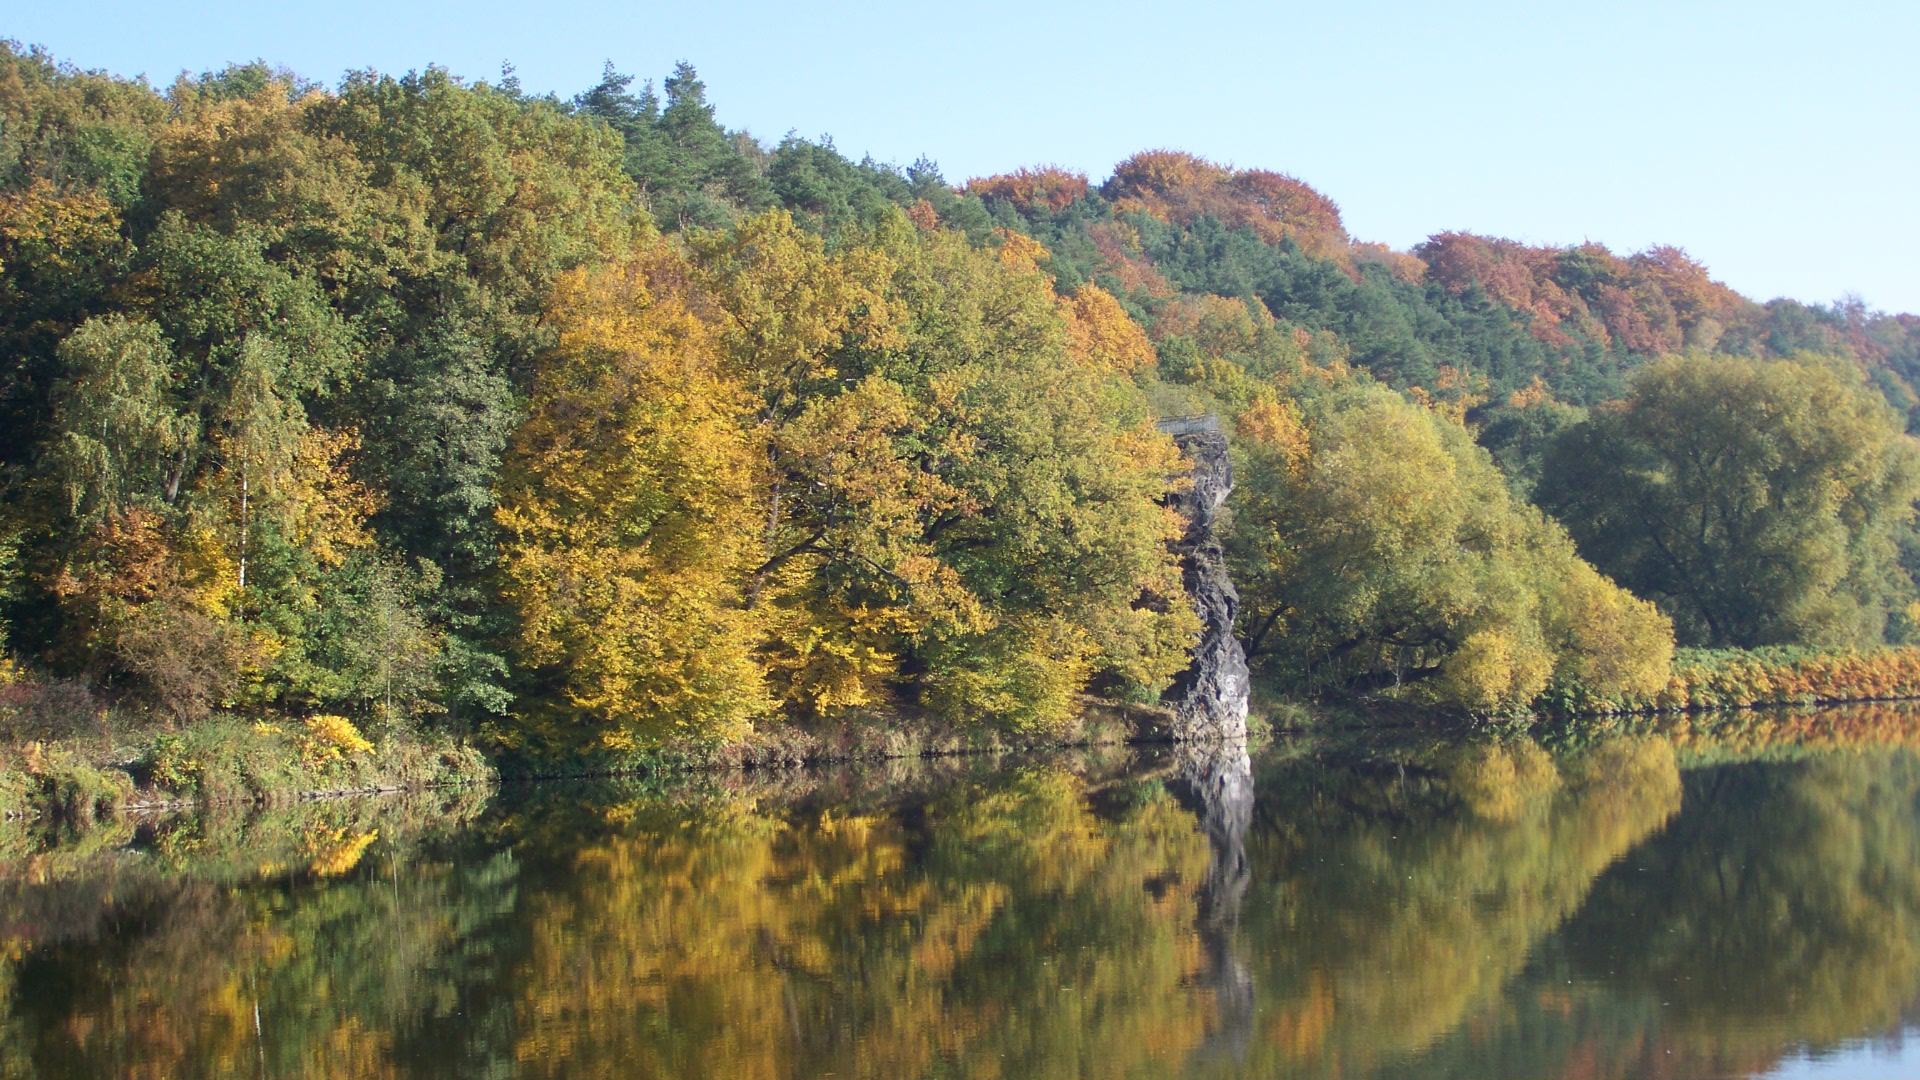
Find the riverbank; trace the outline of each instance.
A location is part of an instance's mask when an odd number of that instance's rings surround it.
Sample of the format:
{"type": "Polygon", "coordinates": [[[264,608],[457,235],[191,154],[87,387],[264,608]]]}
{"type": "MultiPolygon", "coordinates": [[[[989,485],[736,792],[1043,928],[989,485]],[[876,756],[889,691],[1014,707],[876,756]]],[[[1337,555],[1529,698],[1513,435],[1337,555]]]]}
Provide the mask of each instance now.
{"type": "Polygon", "coordinates": [[[1036,732],[1015,732],[984,724],[955,723],[921,710],[897,706],[886,710],[853,710],[829,720],[776,722],[757,727],[742,738],[725,744],[686,740],[616,755],[564,757],[559,760],[506,753],[496,762],[507,779],[544,779],[668,772],[779,769],[846,762],[1034,752],[1171,740],[1175,716],[1169,708],[1086,698],[1079,712],[1062,726],[1036,732]]]}
{"type": "Polygon", "coordinates": [[[1043,734],[1018,734],[980,725],[957,725],[920,713],[855,713],[828,723],[768,725],[731,744],[681,742],[617,756],[551,759],[505,752],[489,756],[467,739],[405,731],[363,733],[341,716],[268,721],[222,713],[178,730],[126,730],[104,715],[86,734],[0,740],[0,819],[56,818],[83,823],[123,811],[241,804],[276,805],[332,796],[490,784],[498,781],[679,773],[778,770],[830,763],[1012,754],[1166,740],[1173,713],[1168,709],[1092,700],[1069,725],[1043,734]]]}
{"type": "MultiPolygon", "coordinates": [[[[105,715],[83,733],[49,735],[24,727],[0,742],[0,819],[50,817],[83,822],[125,810],[244,803],[276,805],[319,797],[491,783],[497,780],[788,769],[831,763],[1038,752],[1169,740],[1175,714],[1168,708],[1090,699],[1068,725],[1043,733],[1015,733],[984,725],[959,725],[917,711],[857,712],[827,722],[770,724],[731,744],[684,742],[615,757],[542,759],[507,752],[488,755],[470,741],[402,730],[363,733],[341,717],[264,721],[224,713],[176,731],[122,730],[105,715]]],[[[1576,690],[1539,704],[1538,719],[1590,737],[1646,727],[1656,718],[1693,714],[1688,730],[1771,729],[1782,721],[1700,721],[1699,715],[1772,707],[1920,698],[1920,648],[1901,647],[1867,652],[1823,652],[1801,649],[1681,650],[1666,688],[1648,699],[1601,699],[1576,690]]],[[[1460,717],[1397,702],[1338,702],[1308,707],[1271,693],[1262,692],[1250,727],[1258,738],[1269,731],[1339,728],[1464,726],[1460,717]]]]}
{"type": "Polygon", "coordinates": [[[447,737],[400,731],[366,736],[342,717],[272,722],[219,715],[178,730],[121,731],[104,724],[98,734],[17,741],[0,746],[0,819],[52,817],[81,822],[131,809],[247,803],[273,805],[339,794],[403,791],[491,783],[498,776],[491,762],[473,745],[447,737]]]}

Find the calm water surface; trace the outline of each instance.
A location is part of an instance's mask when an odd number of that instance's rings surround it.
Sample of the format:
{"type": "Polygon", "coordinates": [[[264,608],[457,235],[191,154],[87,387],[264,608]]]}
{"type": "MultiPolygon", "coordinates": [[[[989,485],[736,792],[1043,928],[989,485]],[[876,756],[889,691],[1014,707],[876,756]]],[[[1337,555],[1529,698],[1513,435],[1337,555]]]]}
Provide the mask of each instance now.
{"type": "Polygon", "coordinates": [[[528,785],[428,799],[343,801],[259,814],[123,820],[80,833],[0,832],[0,1077],[1610,1076],[1913,1076],[1920,1062],[1920,770],[1909,712],[1881,710],[1756,721],[1751,732],[1708,739],[1683,732],[1574,745],[1515,741],[1443,746],[1387,735],[1366,746],[1284,742],[1250,757],[1142,751],[1036,760],[960,760],[874,770],[709,778],[697,784],[528,785]]]}

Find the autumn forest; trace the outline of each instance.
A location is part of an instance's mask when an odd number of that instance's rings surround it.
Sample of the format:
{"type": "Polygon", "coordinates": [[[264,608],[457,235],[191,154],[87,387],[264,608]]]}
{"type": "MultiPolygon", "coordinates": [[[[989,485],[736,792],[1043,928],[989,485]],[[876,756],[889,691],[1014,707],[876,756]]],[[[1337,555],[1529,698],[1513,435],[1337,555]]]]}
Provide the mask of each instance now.
{"type": "Polygon", "coordinates": [[[309,755],[351,752],[363,733],[420,732],[527,758],[630,755],[674,743],[726,743],[774,725],[906,712],[1021,734],[1059,729],[1091,699],[1150,705],[1186,667],[1200,628],[1174,548],[1189,463],[1155,421],[1210,414],[1229,436],[1235,480],[1221,541],[1242,601],[1236,633],[1269,699],[1375,698],[1481,716],[1648,707],[1719,672],[1874,663],[1919,636],[1920,316],[1738,295],[1682,250],[1535,247],[1471,233],[1440,233],[1405,252],[1350,236],[1332,199],[1291,175],[1149,149],[1116,164],[1106,180],[1044,166],[967,179],[846,156],[827,139],[766,142],[723,126],[691,66],[654,85],[615,71],[570,99],[447,73],[354,73],[332,88],[256,63],[151,86],[6,43],[0,50],[0,610],[11,700],[79,694],[167,732],[221,716],[305,729],[309,755]]]}

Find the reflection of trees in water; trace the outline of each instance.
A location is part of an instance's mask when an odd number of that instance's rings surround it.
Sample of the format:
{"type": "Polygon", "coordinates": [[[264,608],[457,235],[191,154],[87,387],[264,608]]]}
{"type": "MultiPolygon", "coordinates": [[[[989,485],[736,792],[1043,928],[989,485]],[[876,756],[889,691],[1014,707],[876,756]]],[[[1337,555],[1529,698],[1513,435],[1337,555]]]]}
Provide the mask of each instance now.
{"type": "Polygon", "coordinates": [[[47,853],[33,873],[0,874],[0,1075],[472,1075],[503,1072],[558,1076],[1027,1075],[1608,1074],[1733,1070],[1773,1059],[1785,1038],[1838,1039],[1887,1022],[1920,984],[1920,762],[1892,751],[1700,770],[1681,778],[1667,743],[1636,740],[1555,758],[1524,742],[1403,753],[1411,767],[1295,761],[1262,767],[1257,804],[1245,754],[1185,752],[1148,778],[1102,779],[1059,765],[964,778],[901,802],[721,791],[688,805],[649,795],[494,812],[459,838],[412,843],[422,825],[347,816],[267,818],[143,840],[152,855],[47,853]],[[1666,993],[1712,972],[1724,990],[1666,993]]]}
{"type": "Polygon", "coordinates": [[[1895,1027],[1920,990],[1920,759],[1905,749],[1824,755],[1793,763],[1724,765],[1688,773],[1682,814],[1665,833],[1601,879],[1587,908],[1564,933],[1566,968],[1577,984],[1605,978],[1604,1009],[1646,1019],[1634,1037],[1580,1049],[1587,1059],[1611,1057],[1621,1072],[1737,1072],[1762,1067],[1801,1044],[1819,1047],[1895,1027]]]}
{"type": "Polygon", "coordinates": [[[325,802],[263,813],[189,817],[139,829],[127,822],[11,864],[0,877],[0,909],[9,916],[0,937],[0,1076],[384,1075],[388,1070],[392,1016],[431,999],[432,968],[510,893],[511,866],[482,860],[464,867],[422,855],[421,845],[473,815],[482,801],[456,794],[451,798],[325,802]],[[343,874],[355,879],[336,889],[329,881],[343,874]]]}
{"type": "Polygon", "coordinates": [[[460,857],[365,838],[392,823],[355,820],[184,840],[182,863],[131,888],[96,864],[76,865],[53,912],[72,925],[29,930],[19,962],[0,962],[11,1009],[0,1017],[6,1075],[469,1075],[510,1070],[536,1075],[790,1076],[828,1069],[862,1075],[1017,1073],[1059,1075],[1170,1072],[1216,1023],[1214,997],[1191,989],[1210,969],[1195,928],[1211,856],[1206,838],[1159,781],[1090,783],[1068,769],[1035,767],[960,786],[902,813],[861,814],[760,806],[750,797],[713,797],[692,808],[652,798],[491,821],[460,857]]]}
{"type": "Polygon", "coordinates": [[[729,1076],[986,1074],[1109,1075],[1172,1070],[1210,1025],[1211,1000],[1185,988],[1208,968],[1192,929],[1210,854],[1192,819],[1157,783],[1122,784],[1095,795],[1071,772],[1037,767],[996,783],[966,786],[907,816],[764,815],[747,806],[714,806],[684,828],[671,812],[588,846],[530,909],[530,950],[515,973],[518,1069],[529,1075],[729,1076]]]}
{"type": "MultiPolygon", "coordinates": [[[[1251,841],[1252,771],[1244,752],[1185,753],[1157,780],[1091,783],[1067,768],[1037,767],[959,786],[902,812],[864,814],[792,809],[725,795],[688,808],[649,798],[495,821],[513,856],[361,867],[332,881],[233,891],[217,876],[152,909],[140,931],[104,934],[40,964],[90,974],[91,990],[54,1002],[30,1020],[40,1032],[85,1028],[68,1071],[112,1073],[102,1062],[132,1061],[153,1074],[219,1072],[262,1052],[272,1073],[458,1075],[509,1069],[531,1075],[762,1076],[815,1074],[1122,1075],[1265,1071],[1365,1058],[1328,1057],[1327,1049],[1390,1038],[1420,1001],[1399,1001],[1377,972],[1423,933],[1458,934],[1428,901],[1467,885],[1467,928],[1525,923],[1501,956],[1519,950],[1573,900],[1554,874],[1510,866],[1544,846],[1617,851],[1662,815],[1661,759],[1607,758],[1605,782],[1516,750],[1462,752],[1415,784],[1305,766],[1284,774],[1251,841]],[[1650,797],[1654,810],[1604,812],[1601,795],[1624,785],[1650,797]],[[1516,917],[1492,894],[1544,889],[1553,896],[1516,917]],[[1321,858],[1365,869],[1360,878],[1316,870],[1321,858]],[[1409,863],[1376,826],[1416,843],[1409,863]],[[256,1038],[250,1011],[261,1000],[264,1030],[256,1038]],[[1413,894],[1382,885],[1412,874],[1413,894]]],[[[30,1054],[43,1064],[54,1058],[46,1042],[30,1054]]]]}
{"type": "Polygon", "coordinates": [[[1682,811],[1662,830],[1598,878],[1580,912],[1549,938],[1500,1000],[1419,1058],[1386,1071],[1414,1076],[1657,1076],[1742,1075],[1764,1070],[1793,1050],[1887,1030],[1920,993],[1920,765],[1911,751],[1881,749],[1810,756],[1799,761],[1726,764],[1685,772],[1682,811]]]}
{"type": "Polygon", "coordinates": [[[1304,763],[1263,774],[1259,818],[1247,842],[1255,873],[1243,915],[1262,1001],[1248,1072],[1317,1075],[1363,1071],[1424,1050],[1495,999],[1538,941],[1578,910],[1596,875],[1663,824],[1679,807],[1680,783],[1672,752],[1663,742],[1612,743],[1556,763],[1530,743],[1467,746],[1438,754],[1429,771],[1331,770],[1304,763]]]}
{"type": "Polygon", "coordinates": [[[1577,909],[1595,875],[1673,814],[1679,777],[1664,743],[1624,743],[1556,763],[1528,744],[1451,750],[1413,780],[1300,765],[1262,805],[1268,825],[1247,836],[1254,805],[1249,762],[1238,755],[1187,755],[1170,770],[1185,811],[1150,783],[1089,794],[1071,774],[1041,769],[938,799],[918,815],[844,819],[752,814],[679,830],[677,814],[592,846],[539,902],[530,961],[520,972],[519,1067],[535,1074],[576,1074],[617,1059],[633,1075],[975,1074],[1104,1075],[1358,1070],[1428,1046],[1498,994],[1537,941],[1577,909]],[[581,987],[606,988],[584,1009],[581,987]]]}
{"type": "Polygon", "coordinates": [[[1847,750],[1879,751],[1897,747],[1920,748],[1920,701],[1888,701],[1850,704],[1838,707],[1765,708],[1663,717],[1659,725],[1678,750],[1684,765],[1747,761],[1763,758],[1792,759],[1847,750]]]}

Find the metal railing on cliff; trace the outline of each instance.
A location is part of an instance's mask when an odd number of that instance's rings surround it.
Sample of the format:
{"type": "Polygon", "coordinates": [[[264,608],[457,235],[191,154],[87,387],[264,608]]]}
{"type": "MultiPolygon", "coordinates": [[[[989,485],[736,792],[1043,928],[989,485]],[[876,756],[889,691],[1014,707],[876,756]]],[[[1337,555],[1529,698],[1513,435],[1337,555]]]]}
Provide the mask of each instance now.
{"type": "Polygon", "coordinates": [[[1217,433],[1221,431],[1218,414],[1200,414],[1198,415],[1166,418],[1156,421],[1156,428],[1163,433],[1176,437],[1204,433],[1217,433]]]}

